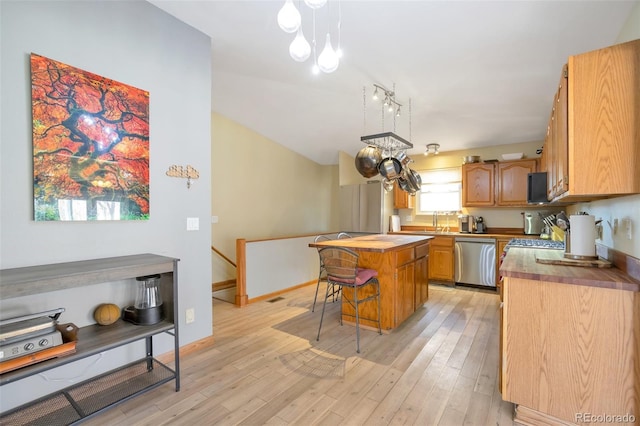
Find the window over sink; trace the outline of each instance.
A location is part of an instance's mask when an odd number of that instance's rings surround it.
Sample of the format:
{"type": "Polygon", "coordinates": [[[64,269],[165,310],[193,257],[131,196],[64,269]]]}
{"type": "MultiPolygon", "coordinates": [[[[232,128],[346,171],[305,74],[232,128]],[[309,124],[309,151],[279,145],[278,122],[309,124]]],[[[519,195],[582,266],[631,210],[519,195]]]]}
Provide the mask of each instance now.
{"type": "Polygon", "coordinates": [[[432,214],[437,211],[460,211],[462,207],[461,198],[461,192],[462,188],[461,181],[461,167],[437,169],[419,171],[422,182],[420,193],[418,193],[417,214],[432,214]]]}

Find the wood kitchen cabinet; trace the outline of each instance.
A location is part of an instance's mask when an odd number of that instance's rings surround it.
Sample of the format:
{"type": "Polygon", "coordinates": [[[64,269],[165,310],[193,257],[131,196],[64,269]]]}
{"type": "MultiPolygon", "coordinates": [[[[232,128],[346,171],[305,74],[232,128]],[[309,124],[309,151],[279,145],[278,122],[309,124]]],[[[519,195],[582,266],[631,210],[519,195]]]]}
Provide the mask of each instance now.
{"type": "Polygon", "coordinates": [[[640,126],[640,99],[638,88],[640,76],[640,40],[628,42],[570,57],[562,72],[560,83],[554,99],[544,147],[546,161],[542,169],[548,173],[548,195],[552,201],[575,202],[640,193],[640,147],[637,130],[640,126]]]}
{"type": "Polygon", "coordinates": [[[398,184],[397,179],[394,183],[394,188],[393,192],[394,196],[394,209],[412,209],[415,204],[415,195],[412,195],[405,191],[400,188],[398,184]]]}
{"type": "Polygon", "coordinates": [[[415,309],[415,285],[414,281],[415,277],[415,265],[414,248],[408,248],[397,253],[397,258],[398,266],[396,270],[398,295],[398,303],[396,313],[396,323],[401,323],[413,313],[415,309]]]}
{"type": "Polygon", "coordinates": [[[497,204],[501,206],[519,206],[527,204],[527,186],[528,174],[537,171],[537,159],[526,159],[520,160],[497,163],[496,173],[497,193],[497,204]]]}
{"type": "Polygon", "coordinates": [[[429,280],[438,282],[453,283],[454,279],[454,238],[450,236],[436,236],[430,241],[429,248],[429,280]]]}
{"type": "Polygon", "coordinates": [[[481,163],[463,164],[462,169],[462,180],[463,184],[462,195],[462,203],[464,207],[511,206],[527,206],[527,174],[537,171],[538,159],[525,159],[493,163],[481,163]]]}
{"type": "Polygon", "coordinates": [[[565,193],[568,189],[568,177],[567,173],[568,167],[568,133],[567,110],[568,84],[567,77],[568,75],[567,64],[563,68],[558,88],[554,97],[552,109],[545,138],[545,143],[543,151],[544,155],[544,159],[541,163],[541,170],[547,172],[547,198],[550,200],[559,195],[565,193]]]}
{"type": "Polygon", "coordinates": [[[500,259],[503,252],[506,246],[511,239],[512,238],[496,238],[496,271],[498,271],[496,274],[496,286],[502,297],[501,291],[500,293],[501,288],[500,275],[499,271],[500,265],[500,259]]]}
{"type": "Polygon", "coordinates": [[[580,423],[576,417],[577,413],[633,414],[636,418],[625,424],[636,424],[640,410],[640,384],[637,379],[640,368],[640,330],[637,325],[640,308],[640,287],[637,280],[615,267],[605,269],[539,264],[536,258],[562,259],[562,254],[554,250],[514,248],[510,250],[503,264],[504,285],[502,291],[503,296],[501,361],[502,379],[501,386],[502,398],[517,405],[515,420],[518,424],[566,425],[580,423]]]}
{"type": "Polygon", "coordinates": [[[415,252],[416,257],[415,264],[415,284],[414,307],[414,311],[424,304],[428,299],[429,268],[430,242],[416,247],[415,252]]]}
{"type": "Polygon", "coordinates": [[[462,165],[462,206],[469,207],[494,206],[495,202],[495,167],[493,163],[471,163],[462,165]]]}

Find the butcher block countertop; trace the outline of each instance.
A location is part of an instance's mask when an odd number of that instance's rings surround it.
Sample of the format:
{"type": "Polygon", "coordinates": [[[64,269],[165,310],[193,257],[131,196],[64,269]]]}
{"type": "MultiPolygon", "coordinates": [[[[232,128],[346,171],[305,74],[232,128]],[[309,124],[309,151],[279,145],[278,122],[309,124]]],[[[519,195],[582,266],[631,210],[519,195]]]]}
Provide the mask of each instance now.
{"type": "Polygon", "coordinates": [[[323,241],[309,244],[309,247],[324,247],[337,246],[362,251],[378,252],[382,253],[403,248],[407,248],[411,246],[426,242],[434,237],[428,236],[405,235],[391,234],[375,234],[337,240],[323,241]]]}
{"type": "Polygon", "coordinates": [[[544,264],[536,262],[536,258],[547,259],[563,259],[564,250],[521,248],[515,247],[509,250],[500,268],[500,273],[505,277],[510,277],[553,282],[613,289],[640,292],[640,282],[616,267],[606,268],[544,264]]]}
{"type": "Polygon", "coordinates": [[[390,233],[393,235],[424,235],[436,237],[459,237],[482,238],[513,239],[511,238],[531,238],[540,239],[539,235],[531,235],[507,233],[472,233],[450,232],[421,231],[414,230],[403,230],[390,233]]]}

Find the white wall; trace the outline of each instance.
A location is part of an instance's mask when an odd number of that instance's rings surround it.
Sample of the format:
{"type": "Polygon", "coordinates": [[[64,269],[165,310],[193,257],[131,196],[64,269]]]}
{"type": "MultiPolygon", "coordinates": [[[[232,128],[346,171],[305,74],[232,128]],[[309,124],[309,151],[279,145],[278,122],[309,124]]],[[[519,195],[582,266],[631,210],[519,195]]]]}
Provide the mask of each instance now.
{"type": "MultiPolygon", "coordinates": [[[[212,224],[212,244],[232,261],[236,261],[236,238],[262,239],[325,233],[338,230],[337,214],[338,174],[337,166],[320,165],[221,115],[212,113],[211,159],[212,189],[211,210],[213,215],[218,216],[218,223],[212,224]]],[[[230,270],[219,268],[214,271],[214,283],[234,277],[225,275],[230,270]]]]}
{"type": "Polygon", "coordinates": [[[249,299],[254,299],[258,297],[279,292],[316,279],[318,275],[319,261],[317,250],[308,246],[314,241],[315,236],[305,236],[305,237],[258,241],[252,242],[247,240],[246,247],[246,289],[249,299]]]}
{"type": "MultiPolygon", "coordinates": [[[[0,193],[0,268],[9,268],[148,252],[179,258],[180,345],[212,335],[210,226],[211,191],[210,168],[211,55],[209,38],[145,1],[0,1],[1,88],[0,193]],[[127,222],[33,222],[33,201],[30,70],[28,56],[32,52],[146,90],[150,91],[150,220],[127,222]],[[165,172],[171,164],[183,165],[190,164],[199,170],[200,178],[187,190],[185,180],[167,177],[165,172]],[[186,231],[186,217],[200,217],[200,231],[186,231]],[[195,307],[196,322],[184,325],[184,309],[195,307]]],[[[0,388],[3,410],[46,390],[48,386],[62,386],[81,379],[88,368],[94,371],[118,358],[132,356],[131,351],[120,354],[106,353],[82,365],[78,364],[57,376],[63,378],[57,383],[39,376],[0,388]]],[[[89,299],[98,292],[67,293],[62,299],[70,311],[60,317],[62,322],[84,321],[95,305],[89,299]],[[84,310],[76,319],[70,312],[84,310]]],[[[170,339],[159,339],[156,354],[172,349],[170,339]]],[[[37,303],[45,307],[53,299],[44,294],[37,303]]],[[[5,305],[0,305],[0,317],[5,305]]],[[[120,287],[113,283],[114,292],[120,287]]],[[[13,306],[21,301],[11,300],[13,306]]]]}

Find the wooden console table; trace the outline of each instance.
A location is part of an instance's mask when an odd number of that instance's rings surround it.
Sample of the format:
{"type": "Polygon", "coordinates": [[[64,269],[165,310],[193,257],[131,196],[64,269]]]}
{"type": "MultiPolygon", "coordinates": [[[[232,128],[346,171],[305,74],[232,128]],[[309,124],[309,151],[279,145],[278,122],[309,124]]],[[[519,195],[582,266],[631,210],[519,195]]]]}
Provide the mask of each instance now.
{"type": "Polygon", "coordinates": [[[49,425],[72,424],[93,416],[119,403],[173,380],[177,392],[180,388],[179,359],[177,265],[178,259],[150,254],[125,256],[0,270],[0,300],[129,279],[141,276],[160,274],[163,303],[166,319],[155,325],[139,326],[120,320],[110,326],[90,325],[79,329],[76,353],[44,361],[0,375],[0,385],[4,385],[99,353],[144,339],[146,343],[146,353],[139,360],[83,382],[64,389],[1,414],[0,424],[24,424],[32,422],[49,425]],[[174,341],[174,370],[153,359],[153,336],[162,333],[172,334],[174,341]]]}

